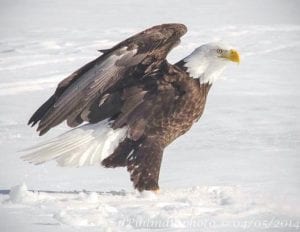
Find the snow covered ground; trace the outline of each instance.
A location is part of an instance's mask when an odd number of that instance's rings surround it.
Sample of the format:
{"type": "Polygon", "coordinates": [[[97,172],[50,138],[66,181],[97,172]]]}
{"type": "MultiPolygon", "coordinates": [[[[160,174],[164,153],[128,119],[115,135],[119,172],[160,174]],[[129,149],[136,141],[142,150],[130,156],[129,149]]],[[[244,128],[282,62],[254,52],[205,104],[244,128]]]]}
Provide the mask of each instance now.
{"type": "Polygon", "coordinates": [[[161,231],[263,231],[300,231],[300,115],[299,96],[300,32],[299,1],[258,0],[250,1],[229,0],[177,1],[140,1],[136,0],[116,1],[102,1],[0,0],[0,209],[0,231],[73,231],[75,227],[79,231],[147,231],[152,228],[161,231]],[[33,112],[53,92],[57,83],[77,68],[99,55],[96,49],[107,48],[132,34],[150,26],[165,22],[184,22],[190,30],[181,43],[169,56],[169,60],[175,62],[189,53],[197,46],[210,41],[223,40],[237,48],[242,56],[242,64],[229,66],[222,80],[218,81],[210,92],[205,114],[189,133],[179,139],[165,151],[160,180],[161,192],[158,196],[148,193],[140,194],[133,191],[128,174],[124,169],[105,169],[100,167],[60,168],[51,163],[35,167],[20,160],[18,151],[66,131],[66,126],[61,126],[41,138],[25,124],[33,112]]]}

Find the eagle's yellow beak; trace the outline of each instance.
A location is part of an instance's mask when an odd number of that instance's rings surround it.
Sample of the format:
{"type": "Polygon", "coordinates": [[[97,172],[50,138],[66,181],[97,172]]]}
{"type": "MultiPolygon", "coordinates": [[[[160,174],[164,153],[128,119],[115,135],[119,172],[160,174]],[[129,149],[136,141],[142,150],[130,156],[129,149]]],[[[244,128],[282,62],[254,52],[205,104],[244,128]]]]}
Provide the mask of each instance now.
{"type": "Polygon", "coordinates": [[[230,50],[223,55],[222,58],[228,59],[229,60],[233,62],[240,63],[240,56],[238,52],[236,50],[232,49],[230,50]]]}

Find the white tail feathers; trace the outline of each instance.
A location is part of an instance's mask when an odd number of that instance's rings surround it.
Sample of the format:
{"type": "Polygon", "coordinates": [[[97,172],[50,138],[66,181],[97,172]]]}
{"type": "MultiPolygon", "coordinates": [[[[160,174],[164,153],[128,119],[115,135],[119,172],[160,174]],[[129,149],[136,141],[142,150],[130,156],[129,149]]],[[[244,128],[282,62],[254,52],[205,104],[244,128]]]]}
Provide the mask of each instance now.
{"type": "Polygon", "coordinates": [[[30,148],[25,150],[26,154],[20,158],[35,164],[40,164],[55,159],[60,166],[73,166],[77,167],[79,166],[99,164],[104,159],[113,153],[121,141],[125,139],[127,132],[127,128],[125,127],[114,130],[110,127],[108,121],[104,121],[96,124],[87,124],[67,132],[49,141],[30,148]]]}

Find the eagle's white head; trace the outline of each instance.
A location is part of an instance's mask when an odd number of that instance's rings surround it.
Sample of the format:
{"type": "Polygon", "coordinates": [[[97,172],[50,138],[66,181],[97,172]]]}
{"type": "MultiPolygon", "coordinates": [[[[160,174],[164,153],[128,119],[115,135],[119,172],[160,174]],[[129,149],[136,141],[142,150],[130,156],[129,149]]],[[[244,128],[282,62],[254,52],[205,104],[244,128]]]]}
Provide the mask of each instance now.
{"type": "Polygon", "coordinates": [[[239,63],[240,59],[239,53],[235,50],[226,45],[219,43],[209,43],[201,46],[196,49],[188,56],[184,60],[185,64],[184,65],[187,69],[187,71],[191,77],[195,78],[199,78],[201,85],[206,83],[211,84],[217,79],[223,71],[229,62],[235,62],[239,63]]]}

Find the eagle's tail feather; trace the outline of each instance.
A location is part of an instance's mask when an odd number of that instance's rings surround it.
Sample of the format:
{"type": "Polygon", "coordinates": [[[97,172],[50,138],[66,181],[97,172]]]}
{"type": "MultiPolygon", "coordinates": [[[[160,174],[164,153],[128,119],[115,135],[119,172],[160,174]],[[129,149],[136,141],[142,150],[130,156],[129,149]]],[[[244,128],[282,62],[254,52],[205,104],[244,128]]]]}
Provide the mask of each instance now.
{"type": "Polygon", "coordinates": [[[20,158],[35,164],[40,164],[55,159],[60,166],[80,166],[98,164],[104,159],[114,152],[114,151],[125,138],[127,133],[127,128],[125,127],[119,129],[113,130],[107,121],[103,121],[96,124],[87,124],[74,129],[55,138],[49,141],[25,150],[26,154],[20,158]]]}

